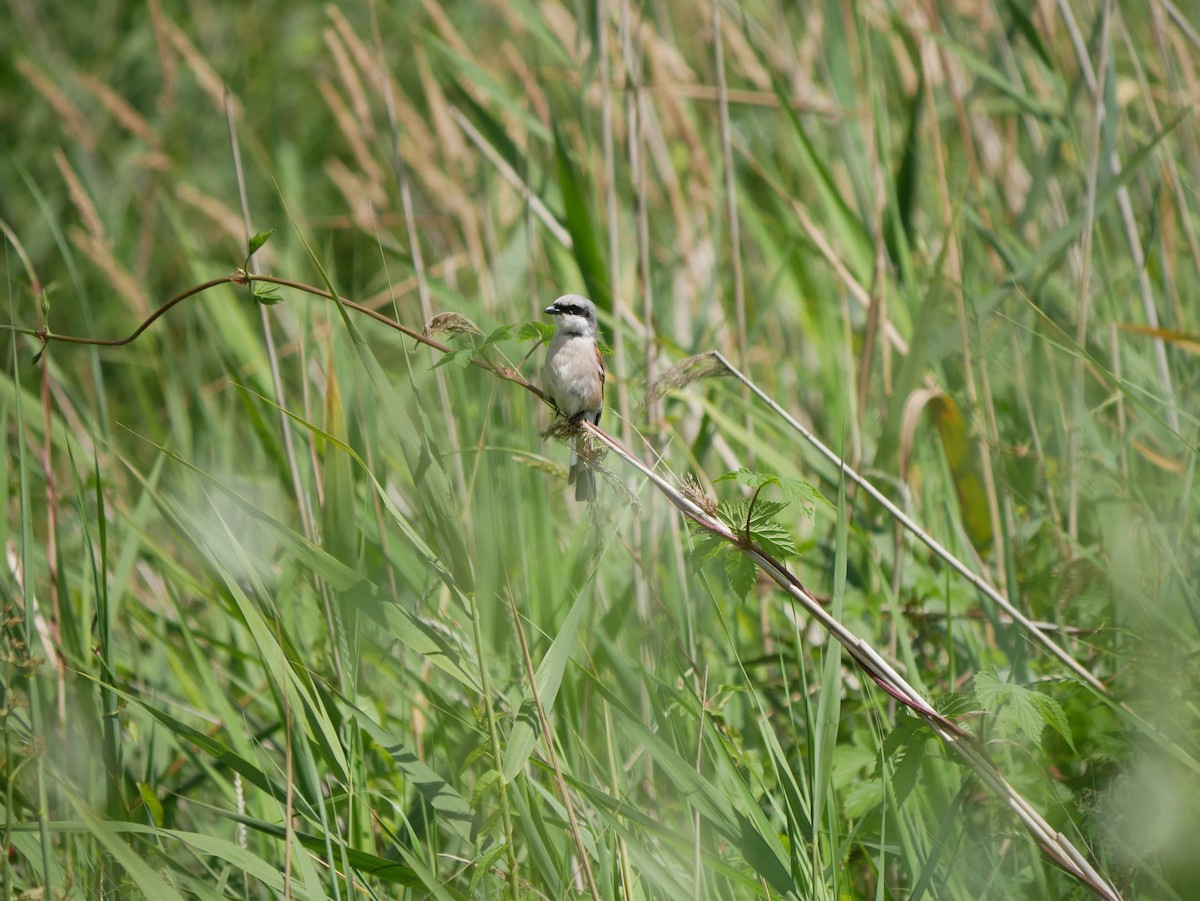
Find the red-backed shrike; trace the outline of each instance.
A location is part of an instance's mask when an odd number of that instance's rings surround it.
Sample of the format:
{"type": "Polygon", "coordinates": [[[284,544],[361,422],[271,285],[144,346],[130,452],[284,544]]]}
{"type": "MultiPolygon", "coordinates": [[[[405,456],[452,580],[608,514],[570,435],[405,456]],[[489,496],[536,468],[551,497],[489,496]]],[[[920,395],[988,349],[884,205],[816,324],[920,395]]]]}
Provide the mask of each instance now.
{"type": "MultiPolygon", "coordinates": [[[[573,423],[585,419],[595,424],[599,423],[602,412],[605,368],[599,348],[595,305],[589,300],[574,293],[559,298],[543,312],[558,318],[557,330],[550,343],[542,375],[542,390],[562,415],[573,423]]],[[[595,475],[588,461],[579,454],[578,439],[573,439],[568,483],[576,486],[576,500],[594,501],[596,495],[595,475]]]]}

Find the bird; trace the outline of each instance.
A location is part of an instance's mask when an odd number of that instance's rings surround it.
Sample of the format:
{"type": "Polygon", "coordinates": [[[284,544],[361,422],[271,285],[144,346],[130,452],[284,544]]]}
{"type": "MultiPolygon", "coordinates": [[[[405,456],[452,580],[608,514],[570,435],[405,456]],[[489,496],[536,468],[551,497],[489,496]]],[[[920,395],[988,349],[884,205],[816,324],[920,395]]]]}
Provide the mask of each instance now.
{"type": "MultiPolygon", "coordinates": [[[[544,309],[545,314],[557,317],[557,329],[550,342],[542,374],[542,391],[561,415],[571,422],[577,423],[583,420],[598,424],[602,415],[605,367],[599,347],[595,304],[586,298],[576,294],[566,294],[544,309]]],[[[582,437],[573,438],[568,484],[574,484],[576,501],[595,501],[595,475],[589,462],[579,453],[582,437]]]]}

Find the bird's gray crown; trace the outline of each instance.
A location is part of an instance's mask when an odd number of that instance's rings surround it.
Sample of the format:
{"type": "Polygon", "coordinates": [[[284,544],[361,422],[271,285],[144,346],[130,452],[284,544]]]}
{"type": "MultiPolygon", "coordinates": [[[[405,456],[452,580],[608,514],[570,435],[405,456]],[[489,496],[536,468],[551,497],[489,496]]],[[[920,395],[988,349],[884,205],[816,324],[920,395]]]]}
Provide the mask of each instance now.
{"type": "Polygon", "coordinates": [[[586,298],[576,294],[568,294],[560,297],[551,305],[544,310],[545,314],[553,315],[578,316],[591,321],[595,321],[595,306],[593,302],[586,298]]]}

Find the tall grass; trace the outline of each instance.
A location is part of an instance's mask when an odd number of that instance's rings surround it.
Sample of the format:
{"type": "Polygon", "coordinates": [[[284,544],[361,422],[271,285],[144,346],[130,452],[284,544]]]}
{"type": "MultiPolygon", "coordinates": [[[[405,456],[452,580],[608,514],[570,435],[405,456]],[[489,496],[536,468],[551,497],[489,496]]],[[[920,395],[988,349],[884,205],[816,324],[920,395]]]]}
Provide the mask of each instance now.
{"type": "Polygon", "coordinates": [[[1200,877],[1192,845],[1200,814],[1200,599],[1195,591],[1198,283],[1195,28],[1171,3],[934,4],[617,3],[171,6],[154,1],[84,18],[63,4],[10,4],[0,34],[7,155],[0,168],[8,329],[0,391],[5,491],[2,668],[4,897],[1056,898],[1077,895],[1188,898],[1200,877]],[[539,310],[575,290],[598,301],[610,354],[601,500],[593,509],[569,500],[563,449],[535,390],[539,310]],[[250,233],[276,229],[250,260],[250,233]],[[179,301],[118,347],[170,297],[179,301]]]}

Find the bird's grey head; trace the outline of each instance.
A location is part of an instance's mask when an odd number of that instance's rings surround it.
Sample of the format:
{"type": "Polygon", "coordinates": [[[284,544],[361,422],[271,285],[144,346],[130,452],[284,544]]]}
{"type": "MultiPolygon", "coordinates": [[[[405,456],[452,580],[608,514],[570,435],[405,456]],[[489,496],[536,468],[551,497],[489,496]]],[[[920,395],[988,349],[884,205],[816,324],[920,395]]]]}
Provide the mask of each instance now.
{"type": "Polygon", "coordinates": [[[555,302],[544,310],[545,314],[557,317],[559,331],[566,334],[596,335],[596,308],[593,302],[577,294],[568,294],[558,298],[555,302]]]}

